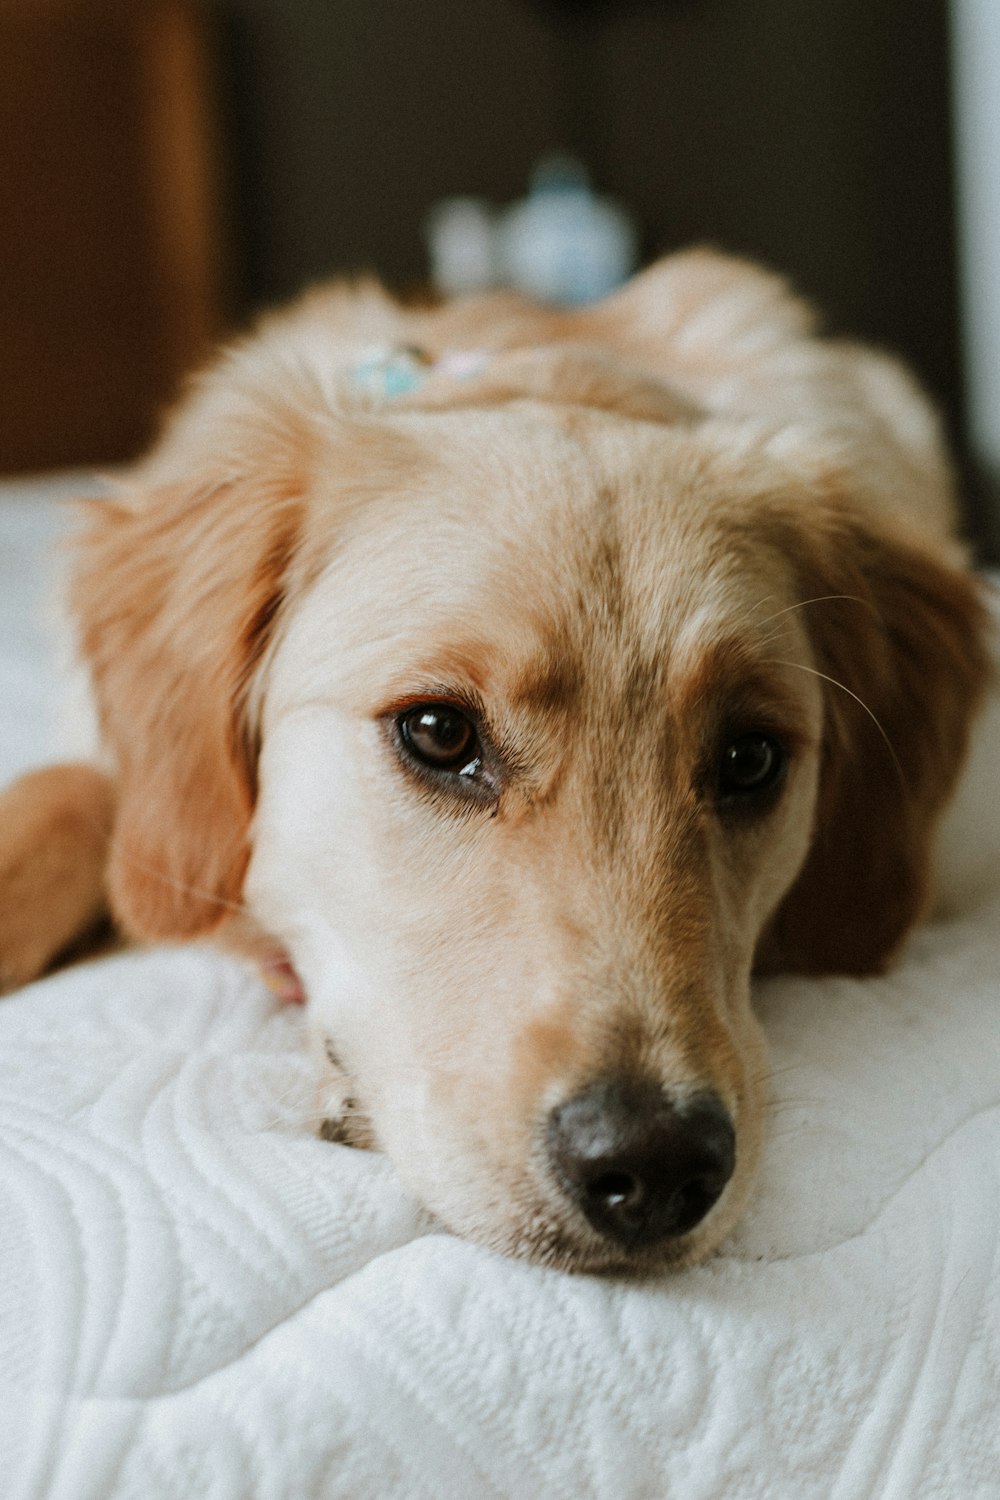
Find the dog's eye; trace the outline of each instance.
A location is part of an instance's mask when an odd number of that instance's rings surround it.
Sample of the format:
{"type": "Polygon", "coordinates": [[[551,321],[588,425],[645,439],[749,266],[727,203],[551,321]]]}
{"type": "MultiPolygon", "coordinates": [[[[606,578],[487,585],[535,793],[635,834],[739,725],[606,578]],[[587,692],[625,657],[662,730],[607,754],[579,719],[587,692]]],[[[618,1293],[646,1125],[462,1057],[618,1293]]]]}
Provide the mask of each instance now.
{"type": "Polygon", "coordinates": [[[724,747],[718,771],[718,797],[721,802],[731,804],[744,799],[755,798],[776,790],[784,774],[787,762],[786,752],[780,743],[770,735],[754,732],[740,735],[730,740],[724,747]]]}
{"type": "Polygon", "coordinates": [[[412,707],[397,720],[401,742],[413,758],[432,769],[462,771],[476,762],[480,753],[479,741],[476,729],[470,719],[458,709],[446,704],[412,707]]]}

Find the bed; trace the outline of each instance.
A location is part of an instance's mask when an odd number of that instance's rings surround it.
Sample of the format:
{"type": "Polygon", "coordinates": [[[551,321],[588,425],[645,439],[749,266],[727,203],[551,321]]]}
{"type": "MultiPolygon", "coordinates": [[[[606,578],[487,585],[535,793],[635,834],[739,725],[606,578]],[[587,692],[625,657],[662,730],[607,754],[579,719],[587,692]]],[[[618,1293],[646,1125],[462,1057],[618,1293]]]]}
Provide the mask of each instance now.
{"type": "MultiPolygon", "coordinates": [[[[958,824],[945,908],[912,941],[899,968],[882,979],[772,980],[758,989],[775,1068],[773,1119],[760,1188],[745,1222],[708,1264],[678,1276],[641,1282],[567,1276],[504,1260],[448,1235],[407,1196],[384,1158],[313,1139],[305,1125],[311,1082],[298,1009],[281,1008],[250,970],[198,946],[120,954],[66,970],[0,1003],[0,1488],[6,1500],[476,1500],[501,1496],[524,1500],[996,1500],[1000,1487],[1000,792],[989,743],[983,744],[979,790],[958,824]]],[[[86,485],[77,477],[0,487],[0,780],[53,755],[59,695],[42,616],[50,550],[63,525],[58,499],[86,485]]]]}

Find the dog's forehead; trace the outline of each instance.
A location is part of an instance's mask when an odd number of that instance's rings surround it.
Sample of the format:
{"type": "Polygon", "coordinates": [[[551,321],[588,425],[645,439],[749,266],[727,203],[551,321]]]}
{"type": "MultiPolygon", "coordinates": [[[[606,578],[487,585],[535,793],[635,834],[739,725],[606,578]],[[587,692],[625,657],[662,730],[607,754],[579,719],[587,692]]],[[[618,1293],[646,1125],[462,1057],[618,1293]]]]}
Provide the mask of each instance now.
{"type": "Polygon", "coordinates": [[[564,699],[572,684],[628,661],[631,671],[661,671],[669,657],[683,670],[728,636],[753,630],[757,609],[780,589],[771,560],[732,540],[727,530],[726,496],[683,432],[588,413],[541,411],[528,409],[411,420],[413,460],[384,473],[376,497],[355,511],[346,534],[333,534],[323,575],[289,628],[299,637],[299,659],[318,680],[334,651],[344,672],[353,663],[359,681],[386,680],[386,692],[407,690],[406,678],[445,688],[452,679],[541,705],[564,699]]]}
{"type": "MultiPolygon", "coordinates": [[[[392,432],[393,461],[377,479],[378,499],[356,513],[356,534],[388,555],[413,549],[441,566],[442,580],[460,593],[466,583],[478,595],[485,580],[506,570],[535,581],[544,571],[555,595],[578,582],[622,599],[632,593],[645,605],[667,575],[693,573],[707,581],[719,571],[732,573],[739,560],[725,540],[732,531],[732,508],[725,470],[688,430],[616,417],[612,414],[524,400],[498,410],[436,414],[397,421],[392,432]],[[411,446],[398,445],[404,433],[411,446]]],[[[370,465],[366,493],[373,494],[370,465]]],[[[522,590],[511,604],[525,603],[522,590]]]]}
{"type": "Polygon", "coordinates": [[[535,619],[546,632],[623,630],[635,644],[658,653],[668,643],[710,638],[714,631],[753,629],[745,617],[749,598],[761,589],[782,591],[789,580],[780,560],[760,536],[754,542],[746,508],[733,507],[733,484],[740,481],[690,429],[617,418],[608,413],[546,407],[526,402],[523,410],[492,414],[496,425],[477,431],[474,451],[442,452],[422,551],[437,556],[463,608],[474,618],[478,609],[495,619],[535,619]]]}

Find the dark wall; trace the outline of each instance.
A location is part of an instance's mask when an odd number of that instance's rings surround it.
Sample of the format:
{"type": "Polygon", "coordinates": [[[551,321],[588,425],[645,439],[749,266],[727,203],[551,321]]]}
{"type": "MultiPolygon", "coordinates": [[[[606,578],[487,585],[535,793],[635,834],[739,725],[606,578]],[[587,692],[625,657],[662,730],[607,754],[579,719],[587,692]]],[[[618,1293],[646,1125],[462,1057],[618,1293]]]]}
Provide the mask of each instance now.
{"type": "Polygon", "coordinates": [[[959,411],[959,373],[948,114],[946,0],[628,0],[605,4],[516,0],[219,0],[237,185],[235,208],[243,306],[281,298],[309,280],[343,268],[373,267],[398,286],[419,283],[427,272],[420,227],[429,203],[446,194],[476,192],[502,203],[520,194],[534,158],[554,146],[570,146],[586,157],[600,187],[623,197],[640,217],[648,255],[693,241],[709,241],[762,258],[789,273],[826,309],[832,326],[902,349],[955,419],[959,411]]]}
{"type": "Polygon", "coordinates": [[[426,282],[422,226],[429,206],[445,195],[474,192],[503,204],[522,194],[533,162],[552,148],[571,148],[588,163],[599,188],[622,197],[641,221],[646,257],[690,242],[709,241],[779,266],[825,309],[832,326],[902,350],[961,429],[948,95],[947,0],[483,0],[2,0],[0,17],[0,157],[0,357],[8,395],[0,421],[0,466],[117,460],[141,447],[185,368],[219,327],[332,272],[370,267],[404,290],[426,282]],[[231,235],[221,232],[214,180],[225,182],[231,235]],[[221,88],[220,132],[212,132],[213,90],[202,82],[209,72],[221,88]],[[206,20],[216,68],[204,68],[206,20]],[[228,261],[228,308],[219,304],[228,261]],[[226,158],[218,172],[216,135],[226,158]]]}

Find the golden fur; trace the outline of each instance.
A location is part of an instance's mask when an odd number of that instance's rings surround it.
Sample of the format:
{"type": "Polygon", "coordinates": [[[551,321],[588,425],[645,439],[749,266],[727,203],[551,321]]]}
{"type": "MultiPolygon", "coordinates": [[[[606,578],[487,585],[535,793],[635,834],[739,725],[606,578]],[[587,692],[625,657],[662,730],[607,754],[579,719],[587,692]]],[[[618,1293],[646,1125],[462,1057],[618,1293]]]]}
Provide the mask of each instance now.
{"type": "MultiPolygon", "coordinates": [[[[555,314],[507,296],[405,312],[372,285],[316,292],[228,353],[198,382],[155,451],[112,502],[96,505],[78,549],[71,595],[82,655],[90,669],[117,808],[106,867],[112,913],[129,935],[147,941],[212,935],[248,951],[289,953],[306,991],[325,1076],[319,1113],[330,1133],[380,1144],[418,1194],[452,1227],[501,1250],[575,1268],[686,1263],[707,1253],[732,1226],[752,1189],[766,1100],[766,1060],[748,994],[752,968],[873,973],[888,963],[927,903],[931,837],[958,772],[986,672],[981,603],[950,533],[954,499],[933,416],[905,372],[883,355],[815,337],[809,313],[774,276],[706,251],[668,258],[595,309],[555,314]],[[648,1078],[679,1099],[711,1087],[736,1127],[736,1169],[721,1198],[694,1229],[651,1248],[610,1246],[560,1193],[542,1148],[543,1124],[560,1101],[606,1075],[648,1078]],[[503,776],[488,804],[429,789],[403,764],[390,732],[408,703],[463,704],[502,750],[503,776]],[[721,744],[747,729],[776,734],[789,754],[788,778],[773,802],[746,817],[722,815],[711,788],[721,744]],[[347,371],[371,344],[485,352],[482,368],[462,380],[434,366],[413,392],[383,403],[354,389],[347,371]]],[[[32,899],[8,875],[40,823],[0,829],[0,931],[0,966],[17,981],[38,972],[71,935],[52,869],[40,866],[32,899]]],[[[74,897],[81,927],[94,904],[74,897]]]]}

